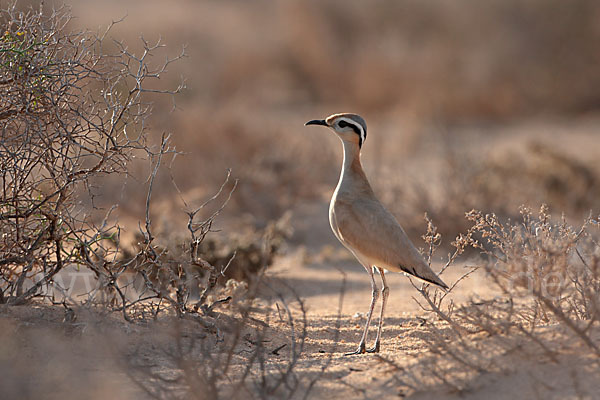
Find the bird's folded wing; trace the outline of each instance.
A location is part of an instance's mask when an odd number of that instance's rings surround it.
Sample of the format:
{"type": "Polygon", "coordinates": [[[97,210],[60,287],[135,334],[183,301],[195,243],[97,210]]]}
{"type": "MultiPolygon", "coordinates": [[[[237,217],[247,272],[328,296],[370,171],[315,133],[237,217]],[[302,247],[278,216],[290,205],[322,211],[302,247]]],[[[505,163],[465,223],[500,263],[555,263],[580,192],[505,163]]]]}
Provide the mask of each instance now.
{"type": "Polygon", "coordinates": [[[403,271],[429,282],[436,284],[447,289],[446,284],[434,273],[417,250],[393,215],[375,198],[355,200],[350,203],[340,204],[343,209],[336,213],[338,228],[343,238],[349,245],[381,267],[398,272],[403,271]]]}

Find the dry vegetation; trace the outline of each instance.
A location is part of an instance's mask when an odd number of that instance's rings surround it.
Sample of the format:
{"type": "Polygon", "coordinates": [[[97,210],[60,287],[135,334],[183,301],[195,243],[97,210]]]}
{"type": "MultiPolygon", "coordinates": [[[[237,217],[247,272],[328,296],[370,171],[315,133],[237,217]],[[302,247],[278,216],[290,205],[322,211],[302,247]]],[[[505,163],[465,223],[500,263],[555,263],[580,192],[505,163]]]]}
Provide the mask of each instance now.
{"type": "Polygon", "coordinates": [[[600,390],[600,252],[598,222],[600,207],[599,119],[600,88],[600,6],[592,0],[453,2],[374,2],[368,6],[359,1],[201,2],[188,0],[167,8],[163,2],[73,2],[73,7],[2,5],[0,47],[0,184],[0,391],[10,397],[103,398],[119,393],[124,398],[185,398],[454,397],[593,398],[600,390]],[[327,199],[336,180],[341,156],[335,139],[301,129],[306,120],[343,110],[360,112],[370,124],[362,159],[377,193],[398,217],[416,243],[425,243],[424,256],[453,284],[450,293],[391,277],[392,297],[380,355],[348,358],[338,355],[353,343],[363,316],[354,308],[364,278],[346,253],[337,251],[326,221],[327,199]],[[399,287],[407,289],[405,303],[396,298],[399,287]],[[329,264],[344,266],[341,274],[329,264]]]}
{"type": "MultiPolygon", "coordinates": [[[[563,386],[559,397],[574,396],[585,399],[597,392],[597,378],[600,374],[600,348],[598,344],[600,308],[600,246],[597,240],[599,220],[590,217],[577,230],[565,222],[552,222],[546,206],[542,206],[537,216],[524,207],[521,211],[522,219],[514,223],[502,223],[495,214],[484,214],[473,210],[467,214],[467,219],[473,224],[467,233],[457,238],[455,254],[460,253],[467,247],[478,248],[487,259],[482,265],[486,272],[487,282],[499,295],[490,298],[473,300],[461,305],[445,301],[446,294],[442,294],[436,289],[432,294],[427,286],[417,288],[425,300],[416,299],[424,311],[436,314],[444,323],[431,323],[431,335],[424,340],[431,356],[421,358],[409,371],[386,359],[381,360],[400,372],[392,378],[399,386],[415,393],[438,383],[456,393],[468,393],[482,383],[478,380],[485,375],[519,375],[529,370],[530,376],[544,364],[554,364],[563,370],[563,376],[553,381],[539,377],[540,381],[532,384],[536,396],[543,398],[558,390],[557,385],[563,386]]],[[[439,234],[431,224],[426,238],[432,252],[439,234]]],[[[459,278],[453,286],[453,291],[473,270],[459,278]]],[[[446,263],[445,270],[455,260],[454,256],[446,263]]]]}

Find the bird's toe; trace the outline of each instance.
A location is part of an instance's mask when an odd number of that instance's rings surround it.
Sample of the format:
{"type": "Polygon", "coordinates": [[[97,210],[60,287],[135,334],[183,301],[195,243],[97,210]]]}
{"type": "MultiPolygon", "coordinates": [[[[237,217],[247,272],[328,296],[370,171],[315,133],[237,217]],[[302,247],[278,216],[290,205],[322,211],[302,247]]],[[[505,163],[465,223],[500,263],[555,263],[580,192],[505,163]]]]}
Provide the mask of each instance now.
{"type": "Polygon", "coordinates": [[[361,342],[358,347],[355,351],[349,352],[344,354],[345,356],[361,354],[365,353],[367,351],[366,348],[365,343],[363,343],[361,342]]]}
{"type": "Polygon", "coordinates": [[[375,342],[377,343],[371,348],[366,350],[367,353],[379,353],[380,351],[380,344],[379,342],[375,342]]]}

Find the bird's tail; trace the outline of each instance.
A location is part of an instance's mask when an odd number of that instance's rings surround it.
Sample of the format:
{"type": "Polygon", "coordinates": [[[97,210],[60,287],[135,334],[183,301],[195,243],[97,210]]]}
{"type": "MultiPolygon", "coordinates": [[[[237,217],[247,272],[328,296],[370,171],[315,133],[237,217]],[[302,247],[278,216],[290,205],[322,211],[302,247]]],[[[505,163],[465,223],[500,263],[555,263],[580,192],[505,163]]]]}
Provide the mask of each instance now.
{"type": "Polygon", "coordinates": [[[402,270],[407,273],[415,277],[428,283],[434,284],[440,287],[445,290],[449,289],[448,285],[444,283],[441,279],[427,264],[423,262],[419,268],[405,267],[401,266],[402,270]]]}
{"type": "Polygon", "coordinates": [[[420,277],[417,277],[429,283],[432,283],[438,286],[446,291],[450,288],[434,273],[433,276],[436,278],[434,279],[428,279],[420,277]]]}

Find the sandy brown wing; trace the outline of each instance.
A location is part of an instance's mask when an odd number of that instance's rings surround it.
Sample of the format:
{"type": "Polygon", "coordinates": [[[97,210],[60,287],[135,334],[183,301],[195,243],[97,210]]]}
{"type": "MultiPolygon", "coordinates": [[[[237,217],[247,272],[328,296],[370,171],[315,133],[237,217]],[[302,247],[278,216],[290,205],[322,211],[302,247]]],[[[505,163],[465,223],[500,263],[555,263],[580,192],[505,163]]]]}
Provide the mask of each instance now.
{"type": "Polygon", "coordinates": [[[404,271],[419,278],[446,288],[447,286],[431,269],[417,250],[395,218],[377,199],[368,198],[366,199],[356,199],[350,203],[340,204],[340,210],[336,213],[338,228],[345,241],[358,251],[374,262],[379,262],[379,266],[397,272],[404,271]]]}

